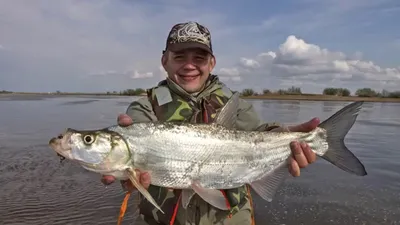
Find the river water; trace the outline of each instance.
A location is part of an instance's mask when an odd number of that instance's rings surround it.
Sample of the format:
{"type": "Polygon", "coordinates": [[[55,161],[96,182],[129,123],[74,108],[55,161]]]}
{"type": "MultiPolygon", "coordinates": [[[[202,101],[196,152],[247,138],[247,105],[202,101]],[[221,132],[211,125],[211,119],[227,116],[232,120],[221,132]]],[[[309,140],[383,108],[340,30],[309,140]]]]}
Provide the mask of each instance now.
{"type": "MultiPolygon", "coordinates": [[[[60,133],[67,127],[79,129],[95,129],[114,124],[118,114],[124,112],[128,104],[136,98],[132,97],[56,97],[49,98],[34,97],[0,97],[0,224],[12,225],[47,224],[115,224],[121,202],[124,195],[118,183],[106,187],[100,183],[100,175],[83,170],[78,166],[65,161],[61,164],[55,154],[47,146],[49,138],[60,133]]],[[[347,147],[365,164],[368,175],[364,177],[358,177],[347,173],[320,159],[302,171],[301,177],[288,179],[278,193],[273,202],[269,203],[254,195],[256,211],[256,224],[283,224],[287,225],[308,224],[400,224],[400,145],[398,141],[400,137],[400,104],[392,103],[365,103],[364,108],[346,138],[347,147]]],[[[342,102],[251,100],[256,110],[264,120],[291,124],[305,121],[318,116],[322,121],[348,103],[342,102]]],[[[133,205],[131,201],[123,224],[132,224],[133,205]]]]}

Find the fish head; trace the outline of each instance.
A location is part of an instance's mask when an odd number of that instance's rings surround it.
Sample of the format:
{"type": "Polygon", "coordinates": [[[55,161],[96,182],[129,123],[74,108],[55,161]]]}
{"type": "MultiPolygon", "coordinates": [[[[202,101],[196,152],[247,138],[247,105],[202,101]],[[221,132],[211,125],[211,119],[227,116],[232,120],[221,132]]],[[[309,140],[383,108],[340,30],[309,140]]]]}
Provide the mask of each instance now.
{"type": "Polygon", "coordinates": [[[110,170],[113,165],[120,165],[121,162],[126,162],[130,157],[129,147],[121,135],[115,132],[104,129],[105,130],[76,130],[69,128],[57,137],[53,137],[49,142],[49,146],[60,155],[69,160],[76,161],[87,166],[89,164],[93,167],[99,167],[103,168],[107,165],[110,170]]]}

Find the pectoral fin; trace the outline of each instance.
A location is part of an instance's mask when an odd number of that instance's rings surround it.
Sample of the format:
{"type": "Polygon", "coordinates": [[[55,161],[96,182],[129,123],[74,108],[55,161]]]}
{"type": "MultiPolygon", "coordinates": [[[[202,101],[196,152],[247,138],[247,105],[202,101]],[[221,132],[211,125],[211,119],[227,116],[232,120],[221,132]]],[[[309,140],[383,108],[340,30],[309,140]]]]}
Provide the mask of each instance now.
{"type": "Polygon", "coordinates": [[[251,183],[250,185],[257,194],[262,198],[267,201],[271,202],[273,198],[281,184],[282,184],[289,173],[288,172],[287,162],[285,161],[284,161],[276,168],[268,174],[266,175],[261,179],[257,181],[251,183]]]}
{"type": "Polygon", "coordinates": [[[214,189],[208,189],[201,187],[199,183],[198,182],[194,182],[192,185],[192,189],[204,200],[215,207],[220,209],[223,210],[228,210],[229,208],[227,205],[225,196],[224,196],[220,190],[214,189]]]}
{"type": "Polygon", "coordinates": [[[194,190],[190,189],[183,189],[182,191],[182,195],[181,199],[183,208],[186,209],[188,205],[189,204],[192,197],[196,194],[194,190]]]}
{"type": "Polygon", "coordinates": [[[150,194],[140,183],[137,179],[136,174],[136,173],[133,169],[130,168],[126,169],[129,178],[132,183],[143,196],[152,204],[159,210],[164,214],[165,214],[160,207],[156,202],[152,196],[150,194]]]}

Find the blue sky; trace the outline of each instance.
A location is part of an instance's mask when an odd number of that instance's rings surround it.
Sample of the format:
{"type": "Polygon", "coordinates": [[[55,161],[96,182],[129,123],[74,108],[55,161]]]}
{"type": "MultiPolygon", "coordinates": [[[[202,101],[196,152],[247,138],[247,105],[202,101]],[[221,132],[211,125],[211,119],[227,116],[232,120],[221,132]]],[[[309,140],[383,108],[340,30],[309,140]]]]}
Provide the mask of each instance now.
{"type": "Polygon", "coordinates": [[[165,43],[165,39],[172,25],[184,21],[197,21],[207,26],[212,32],[213,44],[217,58],[217,67],[213,72],[220,75],[222,80],[234,89],[253,88],[259,91],[266,88],[275,90],[293,85],[301,87],[303,91],[317,93],[327,86],[346,87],[353,91],[362,87],[371,87],[377,89],[400,90],[400,32],[395,22],[400,20],[400,2],[393,0],[312,0],[268,1],[256,0],[249,3],[242,1],[227,1],[161,0],[138,1],[130,0],[66,0],[60,1],[40,0],[24,1],[0,1],[0,89],[16,91],[110,91],[141,87],[146,89],[165,77],[165,73],[160,69],[160,55],[165,43]]]}

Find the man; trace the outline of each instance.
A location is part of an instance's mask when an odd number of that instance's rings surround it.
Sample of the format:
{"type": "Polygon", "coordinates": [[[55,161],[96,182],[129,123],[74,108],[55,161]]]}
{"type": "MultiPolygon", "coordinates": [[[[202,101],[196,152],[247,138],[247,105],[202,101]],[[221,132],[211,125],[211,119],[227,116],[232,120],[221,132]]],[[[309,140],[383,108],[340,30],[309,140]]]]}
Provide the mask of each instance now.
{"type": "MultiPolygon", "coordinates": [[[[183,121],[195,123],[211,123],[218,110],[227,102],[232,94],[232,91],[219,81],[217,76],[210,74],[216,64],[216,59],[213,53],[210,33],[206,27],[194,22],[188,22],[175,25],[171,30],[167,39],[166,48],[163,52],[161,62],[168,75],[167,79],[162,81],[155,87],[148,90],[148,96],[131,103],[127,110],[127,114],[118,116],[118,123],[122,126],[130,125],[133,121],[183,121]]],[[[157,210],[147,201],[142,201],[140,205],[140,213],[144,215],[144,220],[149,224],[177,224],[181,225],[204,224],[226,224],[249,225],[254,223],[251,199],[247,185],[236,189],[225,190],[224,193],[231,210],[220,210],[210,205],[197,195],[193,197],[187,209],[183,209],[179,201],[180,190],[171,190],[150,185],[151,179],[147,173],[142,173],[139,178],[143,186],[148,189],[150,193],[166,214],[163,214],[157,210]]],[[[284,130],[303,132],[307,132],[315,128],[319,124],[319,120],[315,118],[305,123],[290,127],[282,127],[277,124],[262,123],[251,104],[241,99],[238,114],[237,129],[248,130],[273,131],[284,130]]],[[[290,144],[293,154],[288,166],[290,173],[294,176],[300,176],[300,169],[315,161],[315,155],[306,144],[294,142],[290,144]]],[[[105,175],[101,180],[106,184],[111,184],[115,178],[105,175]]],[[[125,190],[133,190],[131,182],[122,182],[125,190]]]]}

